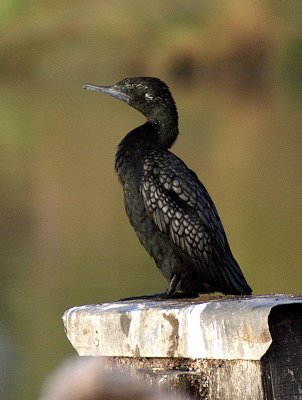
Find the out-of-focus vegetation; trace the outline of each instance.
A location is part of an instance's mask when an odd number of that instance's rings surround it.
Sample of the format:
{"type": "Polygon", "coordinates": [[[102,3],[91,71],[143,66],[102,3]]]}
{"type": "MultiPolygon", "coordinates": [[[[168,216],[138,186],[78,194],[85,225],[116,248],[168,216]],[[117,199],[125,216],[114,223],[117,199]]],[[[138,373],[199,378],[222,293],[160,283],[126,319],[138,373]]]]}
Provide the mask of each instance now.
{"type": "Polygon", "coordinates": [[[64,334],[61,317],[65,309],[74,305],[107,301],[120,297],[159,291],[165,288],[165,282],[137,240],[129,225],[123,209],[122,194],[113,170],[114,149],[125,133],[144,121],[142,116],[125,105],[107,97],[80,91],[84,82],[109,84],[129,75],[158,75],[170,85],[179,109],[181,134],[173,150],[195,170],[213,197],[225,226],[231,245],[248,281],[257,293],[300,292],[302,279],[302,215],[301,211],[302,179],[302,5],[300,1],[285,2],[277,0],[179,1],[110,0],[96,1],[49,1],[2,0],[0,8],[0,111],[1,119],[0,146],[1,280],[0,301],[1,321],[18,352],[14,398],[35,399],[42,381],[59,360],[73,351],[64,334]]]}

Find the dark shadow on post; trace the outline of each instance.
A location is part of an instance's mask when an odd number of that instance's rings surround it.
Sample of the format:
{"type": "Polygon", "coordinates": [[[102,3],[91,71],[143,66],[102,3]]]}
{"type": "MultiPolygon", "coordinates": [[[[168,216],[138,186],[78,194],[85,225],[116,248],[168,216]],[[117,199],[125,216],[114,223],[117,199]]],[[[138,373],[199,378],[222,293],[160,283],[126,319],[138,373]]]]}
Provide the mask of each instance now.
{"type": "Polygon", "coordinates": [[[297,400],[302,398],[302,306],[299,304],[293,304],[291,305],[281,305],[273,308],[269,316],[269,327],[272,338],[272,343],[269,349],[262,359],[263,383],[264,390],[268,399],[281,400],[297,400]]]}

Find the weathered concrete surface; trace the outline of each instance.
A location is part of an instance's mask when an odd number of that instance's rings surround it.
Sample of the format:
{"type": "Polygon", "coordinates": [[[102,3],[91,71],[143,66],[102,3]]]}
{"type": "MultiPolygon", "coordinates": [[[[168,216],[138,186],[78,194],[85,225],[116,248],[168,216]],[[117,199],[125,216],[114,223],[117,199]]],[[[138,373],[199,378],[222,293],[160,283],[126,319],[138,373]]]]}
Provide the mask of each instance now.
{"type": "Polygon", "coordinates": [[[266,353],[272,342],[268,321],[269,316],[272,309],[281,305],[302,304],[302,296],[272,295],[268,296],[232,297],[222,297],[217,300],[208,300],[196,299],[155,301],[136,300],[75,307],[66,311],[63,318],[67,336],[74,347],[80,355],[135,357],[167,358],[172,357],[195,359],[237,360],[259,360],[266,353]]]}

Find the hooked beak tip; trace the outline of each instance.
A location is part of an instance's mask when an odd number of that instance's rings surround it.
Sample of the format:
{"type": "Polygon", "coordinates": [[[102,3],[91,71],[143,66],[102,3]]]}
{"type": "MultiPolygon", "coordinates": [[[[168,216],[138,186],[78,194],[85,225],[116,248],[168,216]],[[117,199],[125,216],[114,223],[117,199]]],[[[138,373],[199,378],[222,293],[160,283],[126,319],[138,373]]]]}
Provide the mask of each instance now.
{"type": "Polygon", "coordinates": [[[98,88],[98,87],[92,84],[84,84],[82,87],[83,90],[97,90],[98,88]]]}

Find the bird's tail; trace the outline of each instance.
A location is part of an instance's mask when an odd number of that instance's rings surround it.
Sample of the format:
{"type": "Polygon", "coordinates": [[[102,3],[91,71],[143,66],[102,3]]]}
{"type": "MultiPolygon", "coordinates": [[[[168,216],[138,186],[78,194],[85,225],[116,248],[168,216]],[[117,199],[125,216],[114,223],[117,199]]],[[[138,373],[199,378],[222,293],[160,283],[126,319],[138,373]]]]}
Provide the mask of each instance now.
{"type": "Polygon", "coordinates": [[[244,295],[248,295],[252,294],[252,289],[248,284],[237,262],[233,256],[231,252],[227,256],[226,265],[223,269],[224,272],[223,275],[225,283],[225,290],[223,290],[223,293],[228,294],[244,295]]]}

